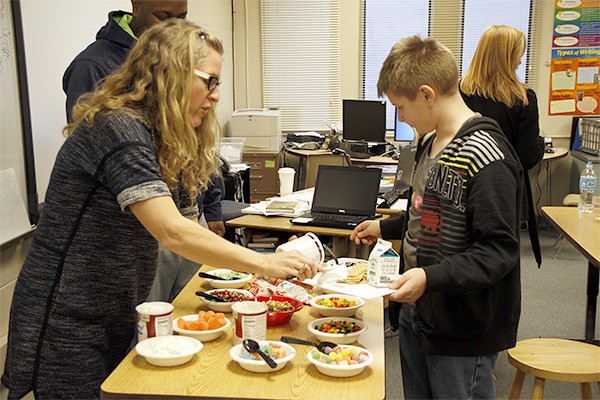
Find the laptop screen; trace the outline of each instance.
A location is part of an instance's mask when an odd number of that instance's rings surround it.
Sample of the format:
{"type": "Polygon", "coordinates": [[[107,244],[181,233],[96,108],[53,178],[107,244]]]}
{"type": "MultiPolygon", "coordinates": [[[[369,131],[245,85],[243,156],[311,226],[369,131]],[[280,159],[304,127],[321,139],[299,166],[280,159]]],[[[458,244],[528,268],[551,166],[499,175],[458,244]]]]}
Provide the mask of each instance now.
{"type": "Polygon", "coordinates": [[[378,168],[366,168],[320,165],[318,171],[312,207],[311,212],[321,212],[370,216],[375,214],[376,205],[382,171],[378,168]]]}

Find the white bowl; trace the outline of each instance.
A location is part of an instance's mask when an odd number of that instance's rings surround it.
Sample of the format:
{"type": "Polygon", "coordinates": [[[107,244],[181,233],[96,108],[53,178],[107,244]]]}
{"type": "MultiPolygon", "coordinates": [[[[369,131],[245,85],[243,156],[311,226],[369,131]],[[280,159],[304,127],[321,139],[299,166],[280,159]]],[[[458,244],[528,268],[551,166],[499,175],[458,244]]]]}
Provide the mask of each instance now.
{"type": "Polygon", "coordinates": [[[227,318],[225,318],[226,324],[220,328],[209,330],[191,330],[183,329],[179,328],[178,324],[178,320],[182,319],[188,322],[197,320],[198,316],[197,314],[193,314],[176,318],[173,322],[173,331],[177,332],[180,335],[190,337],[198,340],[202,342],[206,342],[214,340],[221,336],[225,331],[229,329],[231,325],[231,321],[227,318]]]}
{"type": "Polygon", "coordinates": [[[224,278],[226,274],[236,273],[243,276],[242,278],[235,280],[220,280],[205,278],[208,283],[214,288],[241,288],[245,286],[252,278],[252,274],[248,274],[235,271],[228,269],[217,269],[213,270],[207,271],[207,273],[217,276],[223,275],[224,278]]]}
{"type": "Polygon", "coordinates": [[[288,361],[292,360],[296,355],[296,350],[291,346],[283,342],[270,340],[265,340],[263,341],[259,341],[259,345],[265,345],[270,343],[274,343],[282,347],[286,351],[287,355],[280,359],[273,359],[278,366],[275,368],[271,368],[262,358],[259,360],[253,360],[244,358],[240,356],[241,352],[244,350],[242,344],[239,344],[230,349],[230,356],[232,360],[238,362],[243,369],[253,372],[262,373],[274,372],[284,368],[288,361]]]}
{"type": "Polygon", "coordinates": [[[144,340],[136,345],[135,349],[138,354],[146,358],[148,363],[158,366],[175,366],[184,364],[191,360],[191,358],[203,348],[203,344],[197,340],[190,338],[191,337],[167,335],[163,336],[154,337],[144,340]]]}
{"type": "MultiPolygon", "coordinates": [[[[217,302],[209,300],[203,297],[200,297],[203,302],[212,310],[216,312],[223,312],[221,313],[229,312],[233,312],[231,307],[235,302],[217,302]]],[[[254,295],[250,292],[246,290],[238,289],[214,289],[205,292],[214,295],[214,292],[223,290],[227,290],[232,291],[244,293],[246,296],[246,300],[254,300],[254,295]]]]}
{"type": "Polygon", "coordinates": [[[362,321],[356,319],[345,317],[328,317],[314,320],[308,324],[308,330],[317,337],[320,342],[327,341],[339,344],[349,344],[357,341],[360,335],[368,329],[367,325],[362,321]],[[361,327],[360,331],[348,333],[332,333],[322,332],[314,328],[315,327],[331,321],[349,321],[361,327]]]}
{"type": "Polygon", "coordinates": [[[343,345],[339,348],[347,348],[354,349],[357,353],[364,352],[368,354],[368,360],[362,363],[350,365],[345,365],[329,364],[318,361],[313,358],[313,354],[319,351],[315,348],[314,348],[308,352],[307,357],[310,362],[315,365],[318,371],[326,375],[333,377],[351,377],[360,374],[367,366],[371,365],[374,360],[373,354],[369,351],[363,348],[355,346],[345,346],[343,345]]]}
{"type": "Polygon", "coordinates": [[[329,317],[350,317],[355,315],[359,308],[363,306],[365,302],[362,298],[343,294],[326,294],[324,295],[316,296],[312,298],[308,303],[322,315],[329,317]],[[329,307],[317,304],[319,300],[329,299],[331,298],[342,298],[355,301],[356,305],[351,307],[343,308],[329,307]]]}

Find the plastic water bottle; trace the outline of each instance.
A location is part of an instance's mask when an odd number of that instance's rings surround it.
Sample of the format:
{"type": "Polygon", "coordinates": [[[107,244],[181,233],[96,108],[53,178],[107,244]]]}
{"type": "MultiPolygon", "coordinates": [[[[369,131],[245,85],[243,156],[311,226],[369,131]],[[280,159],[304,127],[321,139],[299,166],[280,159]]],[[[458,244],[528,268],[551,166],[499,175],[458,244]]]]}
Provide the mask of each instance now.
{"type": "Polygon", "coordinates": [[[583,212],[589,213],[593,212],[594,206],[593,202],[593,198],[597,183],[597,178],[591,161],[588,161],[585,170],[581,173],[580,178],[579,186],[580,192],[580,197],[578,209],[580,213],[583,212]]]}

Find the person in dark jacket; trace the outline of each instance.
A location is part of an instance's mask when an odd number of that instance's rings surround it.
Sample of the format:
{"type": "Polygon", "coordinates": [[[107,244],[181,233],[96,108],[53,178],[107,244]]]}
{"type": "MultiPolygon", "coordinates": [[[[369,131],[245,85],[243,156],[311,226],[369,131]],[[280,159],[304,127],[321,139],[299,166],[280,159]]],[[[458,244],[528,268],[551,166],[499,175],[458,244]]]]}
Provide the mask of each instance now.
{"type": "MultiPolygon", "coordinates": [[[[139,35],[150,26],[170,18],[186,19],[187,14],[188,0],[132,0],[132,13],[121,11],[113,11],[109,13],[107,23],[97,32],[96,39],[71,62],[63,76],[63,89],[67,96],[66,103],[67,120],[71,122],[71,111],[80,96],[84,93],[93,91],[97,84],[118,68],[125,60],[131,48],[136,42],[139,35]]],[[[161,248],[158,263],[157,276],[148,300],[153,301],[172,301],[200,267],[200,265],[161,248]]],[[[225,232],[222,210],[222,178],[215,174],[199,201],[200,213],[205,219],[210,230],[223,237],[225,232]]]]}
{"type": "MultiPolygon", "coordinates": [[[[524,33],[512,27],[504,25],[493,25],[482,34],[469,68],[459,84],[461,95],[469,108],[497,121],[506,136],[516,152],[525,172],[532,168],[542,160],[545,148],[543,139],[540,135],[538,106],[535,92],[519,81],[516,73],[526,49],[526,37],[524,33]]],[[[542,262],[529,176],[525,173],[525,194],[523,202],[523,219],[528,221],[529,234],[538,266],[542,262]]]]}
{"type": "Polygon", "coordinates": [[[420,138],[408,210],[399,217],[361,223],[350,236],[357,243],[373,243],[380,237],[387,239],[402,239],[403,274],[389,287],[395,290],[389,300],[405,303],[400,309],[400,351],[405,398],[452,398],[495,399],[493,371],[498,352],[515,346],[521,305],[520,287],[519,211],[523,172],[516,153],[495,122],[469,109],[458,91],[458,68],[450,51],[434,39],[415,36],[402,40],[393,46],[381,69],[378,84],[378,96],[386,95],[397,108],[399,118],[421,133],[430,132],[420,138]]]}

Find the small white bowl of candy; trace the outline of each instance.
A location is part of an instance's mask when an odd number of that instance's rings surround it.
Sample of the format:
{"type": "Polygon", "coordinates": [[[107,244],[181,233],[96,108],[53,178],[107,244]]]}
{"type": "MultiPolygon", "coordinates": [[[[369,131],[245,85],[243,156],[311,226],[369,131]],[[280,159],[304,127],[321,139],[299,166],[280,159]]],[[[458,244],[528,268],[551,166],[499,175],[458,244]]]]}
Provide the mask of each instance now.
{"type": "Polygon", "coordinates": [[[371,352],[361,347],[344,345],[339,345],[332,349],[326,348],[327,354],[321,352],[315,348],[308,352],[307,357],[310,362],[315,365],[318,371],[328,376],[335,377],[351,377],[359,374],[374,361],[374,357],[371,352]]]}
{"type": "Polygon", "coordinates": [[[308,303],[323,316],[328,317],[351,317],[355,315],[359,308],[363,306],[365,302],[362,298],[343,294],[327,294],[313,297],[308,303]]]}
{"type": "Polygon", "coordinates": [[[210,309],[208,312],[202,310],[197,314],[178,317],[173,322],[173,331],[180,335],[194,338],[202,342],[206,342],[214,340],[221,336],[231,325],[231,321],[221,313],[216,313],[210,309]]]}
{"type": "Polygon", "coordinates": [[[325,318],[317,319],[309,323],[307,327],[310,333],[314,334],[320,342],[326,341],[338,344],[349,344],[357,341],[360,335],[368,329],[367,324],[362,321],[355,319],[346,317],[342,318],[329,317],[325,318]]]}
{"type": "Polygon", "coordinates": [[[184,364],[191,360],[193,356],[203,348],[203,344],[199,341],[189,337],[168,335],[149,338],[138,343],[135,348],[136,352],[140,355],[146,358],[147,362],[154,365],[163,367],[176,366],[184,364]]]}
{"type": "Polygon", "coordinates": [[[258,342],[261,350],[272,358],[278,366],[276,368],[272,368],[256,353],[250,353],[245,349],[241,343],[230,349],[230,356],[232,360],[238,362],[243,369],[253,372],[262,373],[267,373],[277,371],[285,367],[288,361],[292,360],[296,355],[296,350],[291,346],[285,343],[278,341],[265,340],[258,342]]]}

